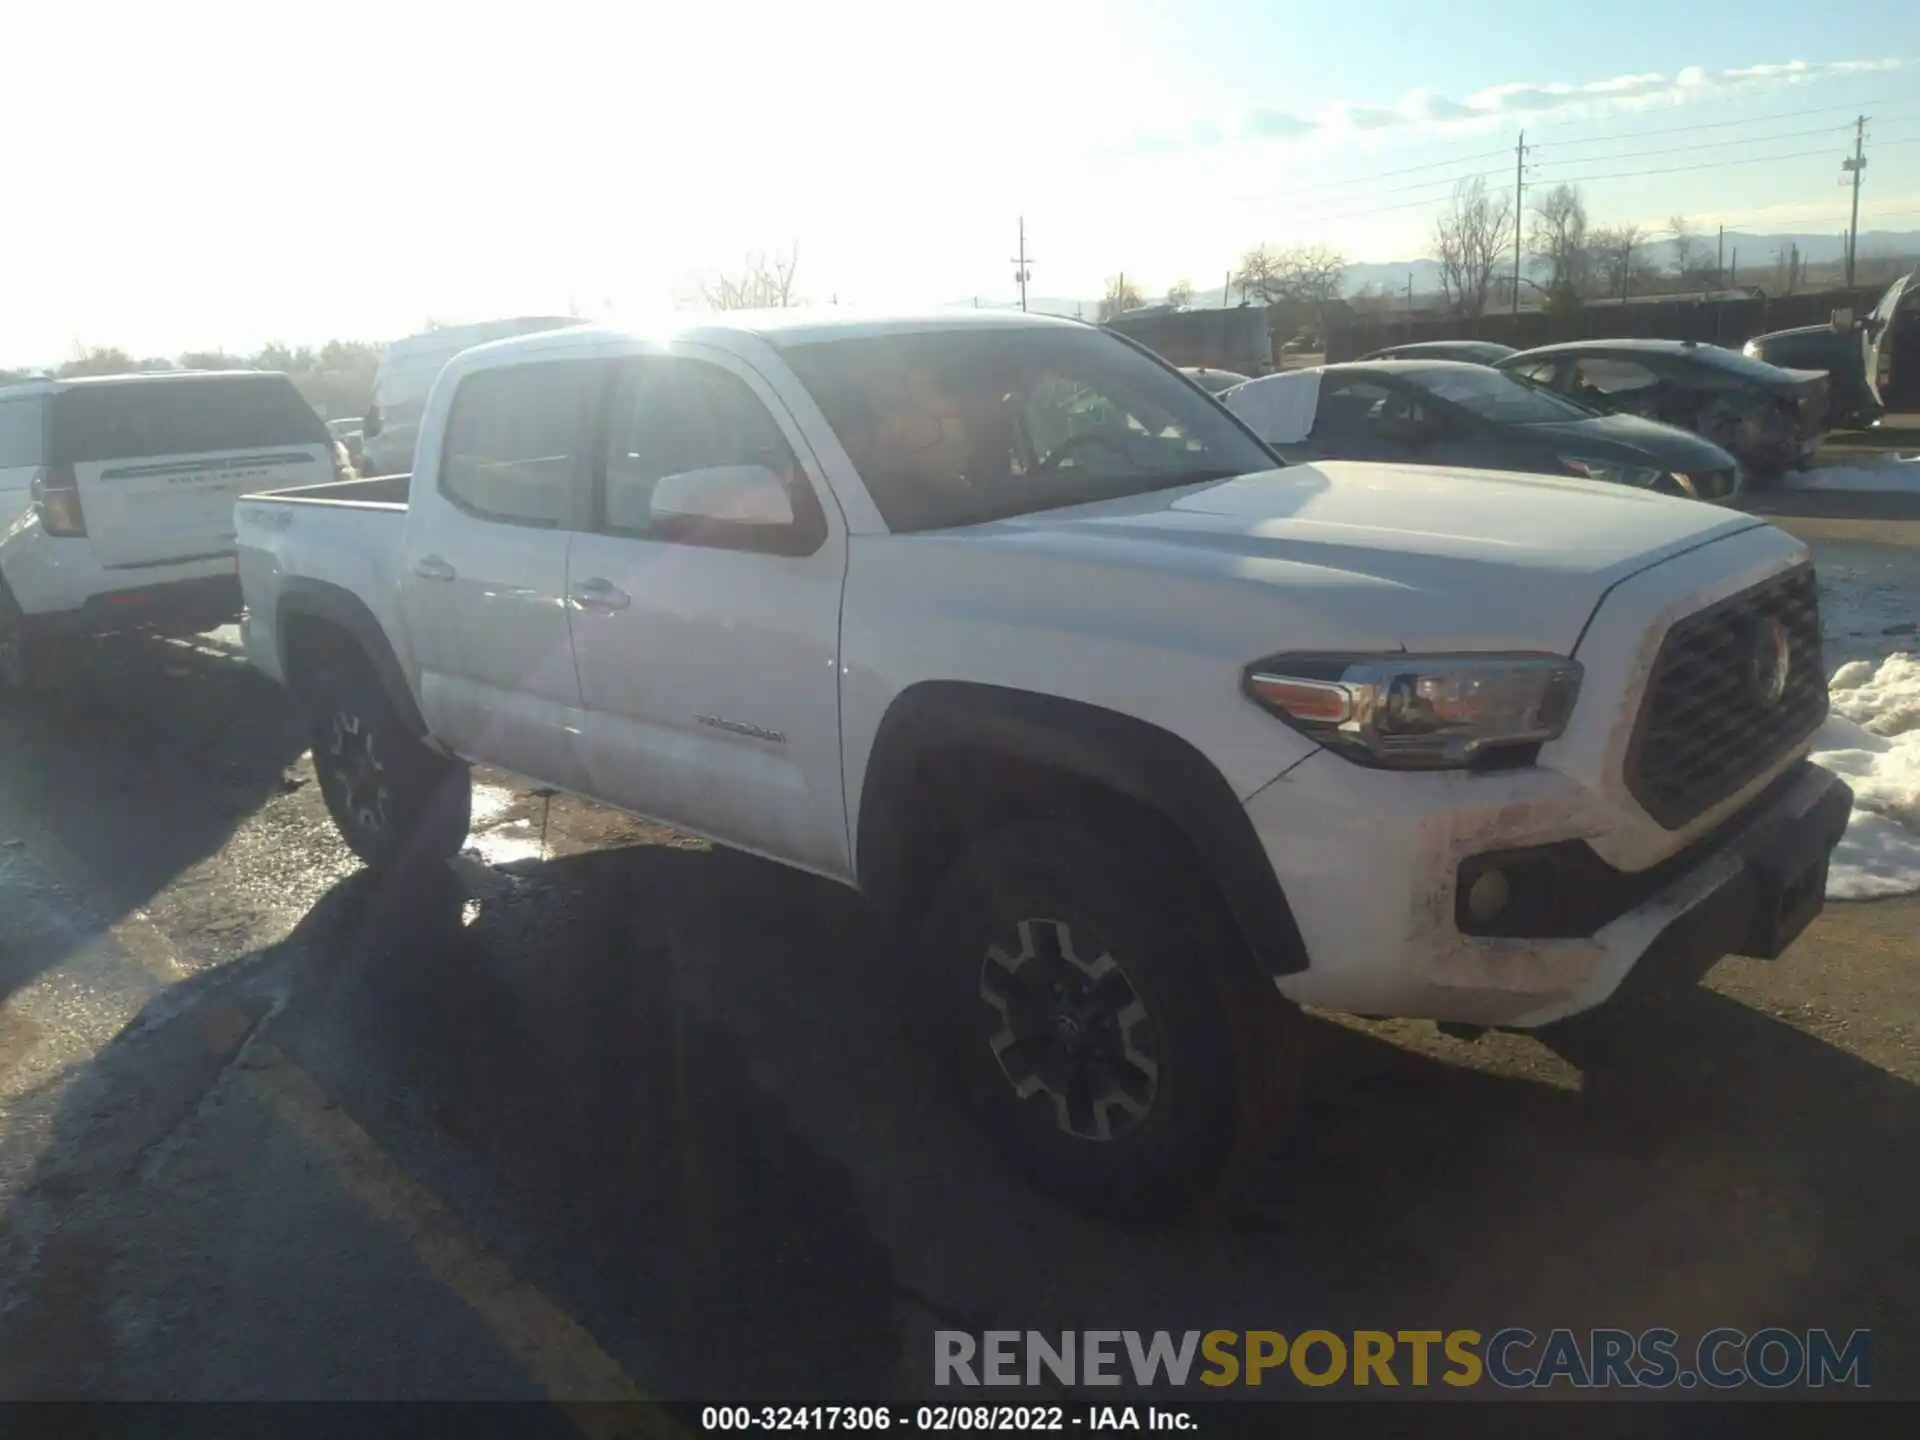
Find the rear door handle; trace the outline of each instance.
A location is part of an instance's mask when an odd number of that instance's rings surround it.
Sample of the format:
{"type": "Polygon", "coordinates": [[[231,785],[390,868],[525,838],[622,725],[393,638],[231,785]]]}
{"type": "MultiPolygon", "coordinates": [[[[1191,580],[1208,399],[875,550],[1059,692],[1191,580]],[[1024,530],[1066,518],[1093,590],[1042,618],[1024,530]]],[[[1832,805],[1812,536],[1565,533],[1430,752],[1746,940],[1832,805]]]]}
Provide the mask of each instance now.
{"type": "Polygon", "coordinates": [[[453,566],[437,555],[428,555],[420,558],[414,562],[412,569],[415,576],[423,580],[438,582],[448,582],[456,579],[457,573],[453,566]]]}
{"type": "Polygon", "coordinates": [[[575,603],[583,608],[608,611],[623,610],[631,604],[631,596],[604,578],[594,577],[583,581],[571,589],[571,596],[575,603]]]}

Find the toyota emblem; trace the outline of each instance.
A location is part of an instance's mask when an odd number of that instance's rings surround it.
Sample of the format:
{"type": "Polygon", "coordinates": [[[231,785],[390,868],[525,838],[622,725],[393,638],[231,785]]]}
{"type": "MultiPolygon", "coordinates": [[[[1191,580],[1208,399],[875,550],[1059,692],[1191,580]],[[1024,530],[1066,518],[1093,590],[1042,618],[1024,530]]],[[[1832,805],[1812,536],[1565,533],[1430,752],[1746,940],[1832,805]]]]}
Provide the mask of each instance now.
{"type": "Polygon", "coordinates": [[[1757,625],[1750,640],[1747,661],[1747,679],[1752,696],[1764,710],[1770,710],[1779,704],[1785,692],[1792,669],[1792,639],[1787,629],[1779,620],[1768,618],[1757,625]]]}

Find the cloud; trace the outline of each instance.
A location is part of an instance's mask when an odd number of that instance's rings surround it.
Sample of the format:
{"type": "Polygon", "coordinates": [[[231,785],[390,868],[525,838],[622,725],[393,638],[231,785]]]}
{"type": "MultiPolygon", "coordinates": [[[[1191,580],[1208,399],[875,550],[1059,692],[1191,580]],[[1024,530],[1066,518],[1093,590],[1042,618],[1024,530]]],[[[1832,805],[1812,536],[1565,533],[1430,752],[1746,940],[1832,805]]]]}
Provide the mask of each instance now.
{"type": "Polygon", "coordinates": [[[1899,70],[1909,63],[1902,57],[1827,62],[1785,61],[1716,70],[1690,65],[1670,75],[1653,72],[1622,75],[1584,83],[1520,82],[1491,86],[1458,100],[1426,88],[1410,91],[1392,105],[1343,102],[1308,118],[1270,106],[1255,106],[1237,117],[1192,127],[1181,140],[1142,140],[1133,148],[1153,150],[1239,141],[1301,140],[1318,135],[1348,135],[1396,130],[1443,131],[1494,123],[1504,118],[1561,116],[1585,118],[1604,114],[1687,104],[1720,94],[1737,95],[1836,77],[1899,70]]]}
{"type": "Polygon", "coordinates": [[[1299,138],[1312,133],[1320,127],[1315,121],[1304,119],[1272,108],[1256,107],[1245,118],[1240,133],[1249,138],[1270,139],[1275,138],[1290,139],[1299,138]]]}

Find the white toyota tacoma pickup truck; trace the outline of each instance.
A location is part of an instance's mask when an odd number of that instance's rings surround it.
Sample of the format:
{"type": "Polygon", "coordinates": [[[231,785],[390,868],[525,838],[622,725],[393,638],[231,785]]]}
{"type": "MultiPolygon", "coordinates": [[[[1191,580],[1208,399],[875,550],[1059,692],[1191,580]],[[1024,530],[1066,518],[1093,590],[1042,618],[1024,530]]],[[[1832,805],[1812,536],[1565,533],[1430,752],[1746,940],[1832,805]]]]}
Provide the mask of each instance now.
{"type": "Polygon", "coordinates": [[[1586,481],[1333,462],[1285,468],[1201,389],[1129,340],[1074,322],[975,312],[888,320],[724,316],[665,336],[571,328],[469,349],[436,382],[410,474],[242,498],[236,518],[249,654],[311,709],[320,786],[345,838],[370,865],[397,869],[454,855],[467,832],[470,763],[486,763],[856,887],[900,920],[894,952],[988,1125],[1027,1172],[1059,1195],[1112,1214],[1164,1213],[1207,1184],[1274,1095],[1294,1004],[1479,1027],[1537,1027],[1695,979],[1722,954],[1777,957],[1822,905],[1826,864],[1850,810],[1848,788],[1805,757],[1828,707],[1814,577],[1800,542],[1744,514],[1586,481]]]}

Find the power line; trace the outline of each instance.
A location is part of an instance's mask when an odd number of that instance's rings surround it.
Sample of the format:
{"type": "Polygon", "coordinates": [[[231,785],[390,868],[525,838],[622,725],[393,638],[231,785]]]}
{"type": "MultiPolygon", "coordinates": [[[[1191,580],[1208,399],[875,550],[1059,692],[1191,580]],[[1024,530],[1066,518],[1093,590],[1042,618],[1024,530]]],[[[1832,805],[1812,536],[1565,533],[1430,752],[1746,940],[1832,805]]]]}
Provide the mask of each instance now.
{"type": "MultiPolygon", "coordinates": [[[[1274,190],[1256,192],[1242,198],[1249,200],[1292,196],[1425,172],[1470,163],[1477,160],[1499,157],[1510,153],[1505,146],[1500,149],[1394,170],[1307,183],[1274,190]]],[[[1448,181],[1423,183],[1452,183],[1448,181]]]]}
{"type": "MultiPolygon", "coordinates": [[[[1704,142],[1691,145],[1667,146],[1653,149],[1574,158],[1568,163],[1609,163],[1613,161],[1739,145],[1744,145],[1825,135],[1843,134],[1850,126],[1837,126],[1832,124],[1816,128],[1763,136],[1756,136],[1704,142]]],[[[1535,148],[1549,151],[1555,147],[1544,145],[1535,148]]]]}
{"type": "Polygon", "coordinates": [[[1604,174],[1576,174],[1559,177],[1566,183],[1588,183],[1627,178],[1686,173],[1702,170],[1723,168],[1731,166],[1773,162],[1832,154],[1831,149],[1823,149],[1727,159],[1684,166],[1655,168],[1625,172],[1612,172],[1604,174]]]}

